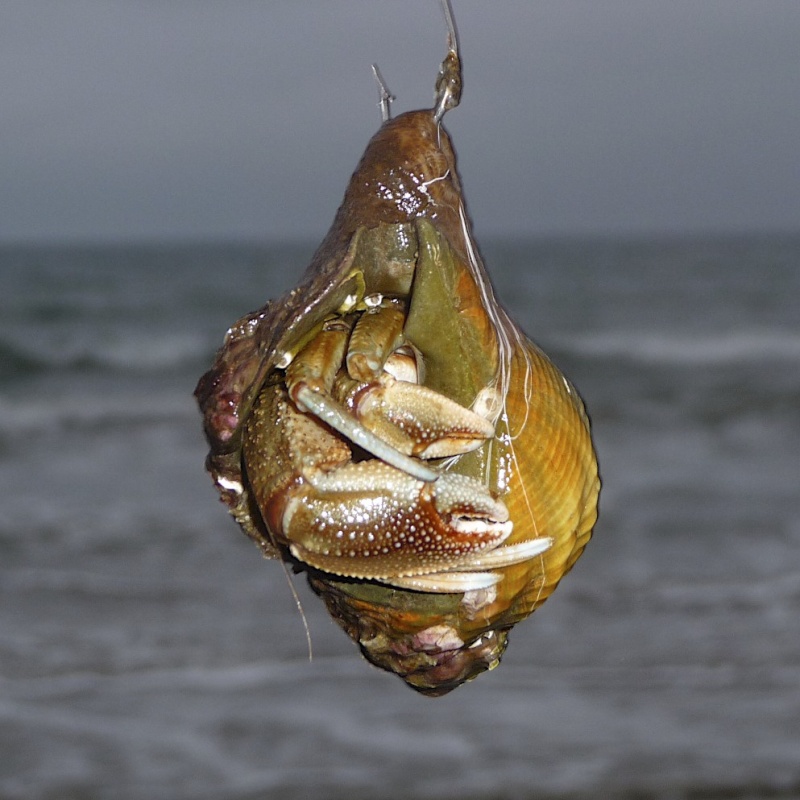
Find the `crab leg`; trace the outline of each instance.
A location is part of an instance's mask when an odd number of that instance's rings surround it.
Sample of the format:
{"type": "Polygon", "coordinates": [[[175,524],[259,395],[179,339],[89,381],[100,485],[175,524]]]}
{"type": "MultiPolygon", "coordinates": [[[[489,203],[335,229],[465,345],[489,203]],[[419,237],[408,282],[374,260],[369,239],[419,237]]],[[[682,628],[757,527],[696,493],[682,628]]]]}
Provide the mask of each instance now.
{"type": "Polygon", "coordinates": [[[367,382],[376,380],[382,372],[389,356],[402,342],[402,332],[405,321],[405,308],[398,302],[384,301],[382,305],[366,312],[360,317],[354,328],[350,338],[346,360],[347,372],[354,381],[367,382]]]}
{"type": "Polygon", "coordinates": [[[483,569],[497,569],[528,561],[532,558],[549,550],[553,543],[551,537],[540,537],[511,545],[503,545],[493,550],[475,555],[470,561],[468,569],[464,568],[421,575],[383,579],[385,583],[412,590],[442,593],[465,591],[489,588],[502,580],[502,574],[483,569]]]}

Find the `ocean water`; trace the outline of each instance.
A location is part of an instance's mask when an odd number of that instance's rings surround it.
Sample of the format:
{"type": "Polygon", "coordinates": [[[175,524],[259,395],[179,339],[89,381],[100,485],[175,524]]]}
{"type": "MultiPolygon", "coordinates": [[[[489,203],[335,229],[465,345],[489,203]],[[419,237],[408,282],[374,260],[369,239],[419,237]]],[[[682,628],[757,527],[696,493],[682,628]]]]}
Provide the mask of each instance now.
{"type": "Polygon", "coordinates": [[[296,282],[313,248],[256,246],[5,248],[0,253],[0,797],[4,800],[339,798],[726,798],[800,798],[800,237],[645,241],[490,242],[483,250],[500,294],[516,318],[578,384],[592,417],[604,484],[600,520],[586,554],[547,604],[514,630],[502,666],[441,699],[426,699],[364,662],[299,577],[295,584],[311,630],[314,657],[310,663],[303,625],[281,566],[264,560],[228,518],[203,470],[205,447],[191,391],[231,322],[296,282]]]}

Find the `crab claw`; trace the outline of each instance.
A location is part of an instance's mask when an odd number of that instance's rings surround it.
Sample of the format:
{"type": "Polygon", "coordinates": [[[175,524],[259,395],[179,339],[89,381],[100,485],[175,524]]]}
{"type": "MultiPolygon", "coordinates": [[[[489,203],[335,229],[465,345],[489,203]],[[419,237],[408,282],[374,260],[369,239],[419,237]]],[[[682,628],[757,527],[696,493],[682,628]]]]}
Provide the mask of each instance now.
{"type": "Polygon", "coordinates": [[[454,473],[443,473],[435,483],[425,483],[379,461],[372,460],[347,465],[327,473],[319,471],[306,475],[305,479],[273,497],[267,515],[272,529],[281,531],[295,557],[318,569],[338,575],[369,579],[380,579],[436,573],[468,564],[477,556],[497,548],[511,534],[512,526],[506,506],[492,497],[478,480],[454,473]]]}
{"type": "Polygon", "coordinates": [[[443,458],[462,454],[476,449],[495,435],[494,425],[488,420],[467,408],[424,386],[395,378],[385,372],[378,381],[359,388],[345,400],[353,409],[362,425],[401,453],[426,459],[443,458]]]}

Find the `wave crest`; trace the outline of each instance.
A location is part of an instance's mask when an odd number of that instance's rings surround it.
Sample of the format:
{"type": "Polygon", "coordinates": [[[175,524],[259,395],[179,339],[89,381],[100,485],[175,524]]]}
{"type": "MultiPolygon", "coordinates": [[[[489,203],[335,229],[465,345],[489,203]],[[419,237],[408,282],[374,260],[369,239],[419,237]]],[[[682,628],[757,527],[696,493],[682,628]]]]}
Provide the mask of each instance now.
{"type": "Polygon", "coordinates": [[[727,333],[706,334],[686,332],[676,333],[640,333],[635,331],[577,335],[554,338],[553,343],[557,348],[585,357],[625,360],[652,364],[701,366],[751,364],[766,361],[800,363],[800,331],[770,331],[753,330],[727,333]]]}

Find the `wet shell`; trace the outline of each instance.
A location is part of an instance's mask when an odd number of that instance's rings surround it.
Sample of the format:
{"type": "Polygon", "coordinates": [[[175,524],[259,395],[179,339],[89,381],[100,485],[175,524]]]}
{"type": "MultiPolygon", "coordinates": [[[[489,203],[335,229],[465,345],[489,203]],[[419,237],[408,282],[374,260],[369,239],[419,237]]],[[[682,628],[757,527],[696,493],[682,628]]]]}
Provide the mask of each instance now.
{"type": "Polygon", "coordinates": [[[442,107],[411,112],[385,122],[368,145],[330,230],[296,290],[234,324],[210,371],[201,378],[196,392],[211,449],[207,463],[220,495],[240,525],[268,556],[282,558],[308,573],[309,582],[336,620],[373,664],[396,673],[419,692],[438,697],[498,663],[507,643],[507,632],[546,600],[583,551],[596,520],[599,485],[597,465],[583,403],[567,379],[510,319],[497,301],[471,233],[450,140],[441,123],[442,107]],[[479,407],[495,421],[495,435],[477,451],[436,463],[436,470],[456,472],[477,480],[507,506],[514,527],[508,545],[548,536],[553,543],[542,555],[497,570],[503,577],[495,586],[462,592],[438,593],[397,588],[382,581],[347,578],[310,568],[290,556],[287,542],[265,523],[265,515],[254,498],[253,485],[271,485],[272,458],[252,455],[269,451],[272,420],[250,425],[256,399],[285,380],[283,370],[302,346],[317,335],[323,323],[364,308],[365,298],[386,294],[409,295],[404,337],[424,357],[424,385],[465,407],[479,407]]]}

